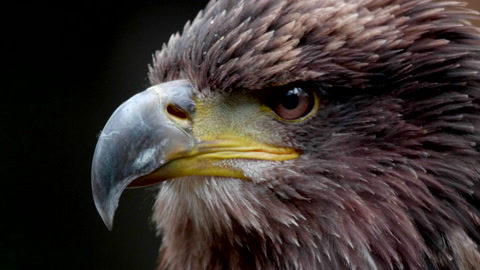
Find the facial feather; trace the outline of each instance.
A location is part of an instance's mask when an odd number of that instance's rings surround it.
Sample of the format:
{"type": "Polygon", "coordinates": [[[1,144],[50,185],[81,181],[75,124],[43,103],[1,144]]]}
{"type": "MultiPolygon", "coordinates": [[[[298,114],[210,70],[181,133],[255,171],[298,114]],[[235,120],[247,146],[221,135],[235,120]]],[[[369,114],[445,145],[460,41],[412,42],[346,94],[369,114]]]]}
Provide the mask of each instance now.
{"type": "Polygon", "coordinates": [[[321,108],[313,118],[302,123],[275,125],[285,143],[303,151],[298,159],[253,168],[248,162],[235,161],[225,165],[241,168],[254,178],[250,183],[236,179],[198,178],[179,179],[163,183],[154,209],[158,230],[164,234],[160,269],[218,269],[222,268],[301,269],[417,269],[429,266],[450,269],[474,268],[480,257],[478,249],[480,216],[474,205],[480,198],[480,166],[479,49],[479,31],[466,21],[477,14],[457,2],[417,0],[323,1],[213,1],[165,45],[155,56],[149,75],[152,84],[178,79],[188,79],[206,99],[241,91],[260,91],[265,87],[296,82],[312,82],[322,93],[321,108]]]}

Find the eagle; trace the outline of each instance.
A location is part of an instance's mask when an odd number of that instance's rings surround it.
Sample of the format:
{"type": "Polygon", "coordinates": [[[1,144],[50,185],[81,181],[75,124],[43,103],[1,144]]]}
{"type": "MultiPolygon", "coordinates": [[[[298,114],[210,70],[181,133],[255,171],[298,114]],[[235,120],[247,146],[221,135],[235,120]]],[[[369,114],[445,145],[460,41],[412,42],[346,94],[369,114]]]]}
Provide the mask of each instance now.
{"type": "Polygon", "coordinates": [[[480,16],[458,1],[399,0],[213,0],[191,22],[187,22],[181,34],[174,34],[153,57],[148,76],[151,87],[131,97],[114,112],[99,135],[92,166],[92,186],[95,205],[108,228],[112,227],[114,214],[124,189],[154,185],[159,188],[153,210],[153,219],[162,238],[157,269],[480,269],[480,31],[468,21],[480,16]]]}

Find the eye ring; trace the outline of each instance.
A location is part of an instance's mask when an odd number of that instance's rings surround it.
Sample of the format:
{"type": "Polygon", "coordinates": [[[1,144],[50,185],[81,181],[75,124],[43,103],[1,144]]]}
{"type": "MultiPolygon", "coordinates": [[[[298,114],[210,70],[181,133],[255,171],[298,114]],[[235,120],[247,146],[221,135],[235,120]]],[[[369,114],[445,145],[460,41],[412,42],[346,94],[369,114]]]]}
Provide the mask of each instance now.
{"type": "Polygon", "coordinates": [[[307,116],[314,110],[316,103],[316,98],[315,94],[306,87],[288,85],[279,88],[281,89],[275,89],[271,92],[273,97],[269,106],[274,113],[283,120],[287,121],[291,121],[300,120],[307,116]]]}

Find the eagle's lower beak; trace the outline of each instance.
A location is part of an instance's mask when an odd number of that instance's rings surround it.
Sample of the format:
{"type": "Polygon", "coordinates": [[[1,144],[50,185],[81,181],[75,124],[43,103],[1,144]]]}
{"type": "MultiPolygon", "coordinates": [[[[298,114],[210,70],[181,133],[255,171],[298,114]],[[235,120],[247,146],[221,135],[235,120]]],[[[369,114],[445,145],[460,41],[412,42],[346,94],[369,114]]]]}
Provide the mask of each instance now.
{"type": "MultiPolygon", "coordinates": [[[[226,130],[214,130],[204,120],[202,126],[194,128],[196,115],[204,115],[212,112],[207,108],[195,104],[192,87],[188,81],[178,80],[154,86],[134,96],[119,107],[110,118],[100,136],[95,150],[92,167],[92,186],[95,205],[108,228],[112,228],[113,218],[121,194],[125,188],[145,186],[170,179],[193,175],[200,175],[241,178],[246,179],[245,175],[239,169],[222,166],[218,161],[229,159],[259,159],[275,161],[281,161],[298,157],[298,153],[294,149],[271,146],[250,137],[226,130]],[[200,131],[201,136],[196,138],[194,130],[200,131]]],[[[233,115],[215,115],[209,119],[227,118],[233,115]]],[[[245,122],[245,130],[249,124],[245,122]]]]}

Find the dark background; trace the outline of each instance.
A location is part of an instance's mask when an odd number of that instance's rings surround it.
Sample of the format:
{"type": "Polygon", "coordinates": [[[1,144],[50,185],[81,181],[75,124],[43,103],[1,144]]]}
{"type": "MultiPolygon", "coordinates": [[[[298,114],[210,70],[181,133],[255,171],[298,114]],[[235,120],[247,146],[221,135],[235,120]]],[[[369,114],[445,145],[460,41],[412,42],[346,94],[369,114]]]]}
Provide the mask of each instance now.
{"type": "Polygon", "coordinates": [[[1,148],[0,225],[0,269],[154,269],[161,239],[155,236],[155,230],[150,218],[154,197],[153,189],[127,190],[122,196],[112,232],[108,231],[96,211],[91,194],[90,169],[97,136],[116,107],[131,96],[148,87],[147,72],[153,54],[174,32],[181,31],[187,20],[192,20],[207,1],[196,0],[159,0],[153,1],[137,0],[128,2],[114,1],[50,3],[38,0],[36,4],[24,2],[3,6],[0,36],[1,91],[0,118],[2,122],[0,133],[1,148]]]}
{"type": "Polygon", "coordinates": [[[147,70],[153,54],[174,32],[182,30],[186,21],[193,18],[207,2],[198,0],[139,0],[126,3],[114,1],[72,3],[74,2],[32,4],[24,2],[2,6],[0,62],[1,67],[0,126],[1,155],[0,220],[0,269],[154,269],[161,239],[156,236],[150,217],[154,196],[154,189],[128,190],[122,196],[112,232],[108,231],[94,208],[90,185],[90,167],[97,136],[115,108],[132,95],[148,87],[147,70]]]}

